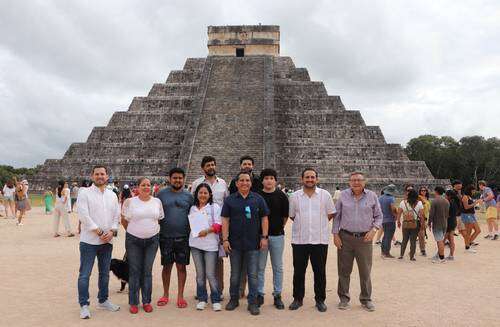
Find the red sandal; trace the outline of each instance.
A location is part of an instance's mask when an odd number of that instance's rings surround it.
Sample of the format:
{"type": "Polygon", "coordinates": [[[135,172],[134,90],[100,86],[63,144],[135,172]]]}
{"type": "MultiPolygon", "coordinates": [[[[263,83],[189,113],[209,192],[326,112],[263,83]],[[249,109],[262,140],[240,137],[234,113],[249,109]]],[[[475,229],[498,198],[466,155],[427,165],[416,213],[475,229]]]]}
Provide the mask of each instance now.
{"type": "Polygon", "coordinates": [[[169,298],[164,296],[163,296],[159,298],[157,302],[157,306],[164,306],[168,304],[169,300],[169,298]]]}
{"type": "Polygon", "coordinates": [[[178,299],[177,302],[177,307],[180,308],[185,308],[189,305],[188,304],[185,299],[178,299]]]}

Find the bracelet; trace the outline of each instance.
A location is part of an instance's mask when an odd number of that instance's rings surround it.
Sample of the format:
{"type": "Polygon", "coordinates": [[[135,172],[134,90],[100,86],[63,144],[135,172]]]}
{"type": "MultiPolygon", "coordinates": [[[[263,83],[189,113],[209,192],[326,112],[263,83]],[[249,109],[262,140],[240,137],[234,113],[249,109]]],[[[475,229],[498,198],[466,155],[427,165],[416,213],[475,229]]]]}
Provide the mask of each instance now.
{"type": "Polygon", "coordinates": [[[229,242],[228,238],[227,240],[226,238],[224,241],[223,239],[223,244],[225,242],[229,242]]]}

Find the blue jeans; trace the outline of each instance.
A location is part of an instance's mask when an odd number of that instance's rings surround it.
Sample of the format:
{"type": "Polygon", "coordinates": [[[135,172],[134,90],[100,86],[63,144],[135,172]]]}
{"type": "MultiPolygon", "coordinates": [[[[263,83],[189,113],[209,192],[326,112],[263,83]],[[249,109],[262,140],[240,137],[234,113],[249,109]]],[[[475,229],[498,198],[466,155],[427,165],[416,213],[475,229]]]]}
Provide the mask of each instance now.
{"type": "Polygon", "coordinates": [[[282,290],[283,278],[283,262],[284,240],[284,235],[279,235],[277,236],[269,236],[268,248],[263,250],[259,250],[259,258],[258,281],[258,291],[259,295],[264,295],[265,273],[266,266],[267,262],[268,253],[270,253],[273,276],[273,296],[281,295],[282,290]]]}
{"type": "Polygon", "coordinates": [[[393,238],[396,228],[396,223],[394,222],[386,222],[382,224],[384,233],[382,241],[381,248],[382,254],[390,254],[392,238],[393,238]]]}
{"type": "Polygon", "coordinates": [[[239,298],[239,293],[241,277],[241,271],[243,266],[243,262],[246,261],[247,265],[247,270],[248,286],[249,290],[247,299],[249,304],[255,304],[258,290],[258,278],[259,254],[259,250],[241,251],[243,250],[232,249],[229,255],[231,268],[230,279],[230,295],[231,299],[238,300],[239,298]]]}
{"type": "Polygon", "coordinates": [[[98,279],[98,297],[99,303],[103,303],[108,299],[109,291],[108,287],[109,283],[109,274],[112,251],[113,247],[110,243],[98,245],[92,245],[81,241],[79,245],[80,251],[80,265],[78,281],[78,298],[80,306],[89,305],[89,281],[90,277],[96,257],[97,257],[99,274],[98,279]]]}
{"type": "Polygon", "coordinates": [[[129,305],[139,305],[139,291],[141,291],[142,301],[143,304],[151,304],[152,284],[152,269],[158,248],[159,244],[159,234],[147,239],[142,239],[127,233],[126,234],[125,246],[127,255],[127,259],[129,267],[129,305]]]}
{"type": "Polygon", "coordinates": [[[216,269],[218,258],[218,251],[206,251],[191,247],[191,252],[195,266],[196,272],[197,294],[198,301],[208,302],[208,297],[206,285],[206,281],[208,278],[211,293],[210,296],[212,303],[219,303],[220,301],[219,287],[216,275],[216,269]]]}

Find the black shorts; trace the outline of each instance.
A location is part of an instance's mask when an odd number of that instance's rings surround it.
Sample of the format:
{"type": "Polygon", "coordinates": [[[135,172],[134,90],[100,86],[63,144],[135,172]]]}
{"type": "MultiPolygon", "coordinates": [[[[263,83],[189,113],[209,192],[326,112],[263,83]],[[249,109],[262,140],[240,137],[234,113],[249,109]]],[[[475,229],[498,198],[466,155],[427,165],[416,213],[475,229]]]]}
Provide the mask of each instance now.
{"type": "Polygon", "coordinates": [[[166,265],[175,263],[185,265],[189,265],[190,261],[190,253],[189,238],[180,238],[160,237],[159,243],[161,258],[161,264],[166,265]]]}

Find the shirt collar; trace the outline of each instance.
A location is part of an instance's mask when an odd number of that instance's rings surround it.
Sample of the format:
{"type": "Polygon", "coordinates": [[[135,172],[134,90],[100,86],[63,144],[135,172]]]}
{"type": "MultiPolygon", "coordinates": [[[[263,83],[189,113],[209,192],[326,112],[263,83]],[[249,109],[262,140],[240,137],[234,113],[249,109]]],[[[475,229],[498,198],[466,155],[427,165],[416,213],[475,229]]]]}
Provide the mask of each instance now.
{"type": "MultiPolygon", "coordinates": [[[[366,195],[367,193],[366,188],[364,188],[362,192],[362,195],[366,195]]],[[[351,188],[349,190],[351,191],[348,193],[354,197],[354,194],[351,188]]]]}
{"type": "MultiPolygon", "coordinates": [[[[251,197],[253,197],[253,193],[251,190],[248,195],[245,199],[247,199],[251,197]]],[[[235,196],[242,198],[243,200],[243,197],[239,191],[235,192],[238,194],[235,196]]]]}
{"type": "Polygon", "coordinates": [[[101,192],[101,190],[94,184],[93,184],[89,187],[94,191],[92,192],[97,192],[101,194],[105,193],[105,192],[107,189],[108,188],[104,188],[104,192],[101,192]]]}
{"type": "MultiPolygon", "coordinates": [[[[317,187],[315,187],[315,189],[314,193],[317,195],[321,194],[320,193],[320,189],[317,187]]],[[[300,191],[299,191],[301,196],[304,196],[305,194],[303,187],[302,189],[301,187],[300,191]]]]}

